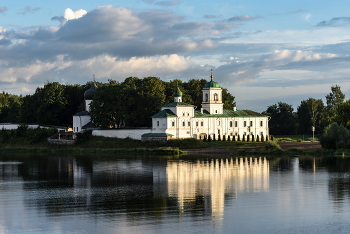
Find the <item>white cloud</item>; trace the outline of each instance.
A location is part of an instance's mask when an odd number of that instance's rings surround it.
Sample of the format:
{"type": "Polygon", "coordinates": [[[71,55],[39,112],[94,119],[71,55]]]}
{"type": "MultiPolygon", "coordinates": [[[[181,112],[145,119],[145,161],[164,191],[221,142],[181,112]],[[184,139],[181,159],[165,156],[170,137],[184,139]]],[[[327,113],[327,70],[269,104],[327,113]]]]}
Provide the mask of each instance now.
{"type": "Polygon", "coordinates": [[[86,14],[87,14],[87,11],[82,9],[75,11],[71,10],[73,9],[67,8],[64,13],[63,16],[66,20],[69,20],[78,19],[82,17],[86,14]]]}

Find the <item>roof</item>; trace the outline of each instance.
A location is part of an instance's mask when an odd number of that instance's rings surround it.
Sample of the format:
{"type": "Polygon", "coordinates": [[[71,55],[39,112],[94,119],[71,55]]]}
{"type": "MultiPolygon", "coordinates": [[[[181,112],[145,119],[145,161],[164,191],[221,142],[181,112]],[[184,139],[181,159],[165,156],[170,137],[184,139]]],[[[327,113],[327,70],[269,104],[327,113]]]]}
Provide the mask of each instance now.
{"type": "Polygon", "coordinates": [[[210,78],[211,76],[211,81],[205,84],[204,88],[210,88],[212,87],[216,88],[220,88],[220,85],[216,82],[213,81],[213,71],[211,68],[211,74],[210,78]]]}
{"type": "Polygon", "coordinates": [[[173,94],[174,97],[182,97],[183,93],[182,92],[179,88],[178,85],[174,93],[173,94]]]}
{"type": "Polygon", "coordinates": [[[189,104],[182,102],[173,102],[166,105],[161,106],[164,107],[169,107],[184,106],[190,106],[194,107],[194,105],[189,104]]]}
{"type": "Polygon", "coordinates": [[[177,117],[177,115],[175,115],[172,111],[168,109],[165,109],[156,114],[151,117],[152,118],[162,118],[173,117],[177,117]]]}
{"type": "Polygon", "coordinates": [[[141,136],[142,137],[163,137],[174,136],[174,135],[167,133],[146,133],[141,136]]]}
{"type": "Polygon", "coordinates": [[[89,112],[85,110],[80,112],[79,112],[72,116],[84,116],[89,115],[89,112]]]}
{"type": "Polygon", "coordinates": [[[97,129],[97,128],[91,120],[90,122],[86,124],[81,128],[84,129],[97,129]]]}
{"type": "Polygon", "coordinates": [[[223,114],[209,114],[209,112],[205,110],[203,110],[203,115],[200,110],[195,110],[194,115],[194,117],[198,118],[201,117],[241,117],[239,118],[248,117],[268,117],[268,116],[249,110],[236,110],[236,111],[224,109],[223,112],[223,114]]]}
{"type": "Polygon", "coordinates": [[[84,99],[87,100],[93,100],[93,97],[97,89],[97,85],[96,87],[95,83],[93,83],[92,87],[84,93],[84,99]]]}

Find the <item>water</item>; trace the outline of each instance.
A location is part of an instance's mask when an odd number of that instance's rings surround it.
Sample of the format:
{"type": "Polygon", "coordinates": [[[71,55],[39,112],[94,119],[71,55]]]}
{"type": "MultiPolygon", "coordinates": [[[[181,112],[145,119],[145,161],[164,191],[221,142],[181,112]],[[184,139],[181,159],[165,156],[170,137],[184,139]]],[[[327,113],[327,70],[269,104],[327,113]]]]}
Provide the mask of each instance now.
{"type": "Polygon", "coordinates": [[[350,160],[345,158],[315,158],[311,157],[279,158],[252,157],[232,158],[202,158],[188,157],[180,159],[151,157],[147,158],[117,158],[113,157],[0,155],[0,233],[187,233],[348,233],[350,229],[350,160]]]}

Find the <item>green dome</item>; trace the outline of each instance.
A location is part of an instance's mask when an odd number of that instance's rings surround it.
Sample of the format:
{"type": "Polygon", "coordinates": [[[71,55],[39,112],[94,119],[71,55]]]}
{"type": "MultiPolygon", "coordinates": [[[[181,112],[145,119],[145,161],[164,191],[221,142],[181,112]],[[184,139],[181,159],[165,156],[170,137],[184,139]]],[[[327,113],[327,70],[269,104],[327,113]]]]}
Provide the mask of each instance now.
{"type": "Polygon", "coordinates": [[[213,72],[211,68],[211,81],[207,83],[206,83],[204,87],[207,88],[213,87],[216,88],[220,88],[220,87],[219,83],[218,83],[214,81],[213,80],[213,72]]]}
{"type": "Polygon", "coordinates": [[[174,93],[173,94],[174,97],[182,97],[183,93],[182,92],[179,88],[178,85],[174,93]]]}

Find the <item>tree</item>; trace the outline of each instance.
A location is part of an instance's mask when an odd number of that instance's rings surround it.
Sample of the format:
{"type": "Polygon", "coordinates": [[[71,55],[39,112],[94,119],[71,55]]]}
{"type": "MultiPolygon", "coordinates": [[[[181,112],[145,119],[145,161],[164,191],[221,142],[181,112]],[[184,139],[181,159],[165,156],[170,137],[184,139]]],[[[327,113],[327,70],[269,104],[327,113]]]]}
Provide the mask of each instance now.
{"type": "Polygon", "coordinates": [[[344,126],[348,129],[350,129],[350,99],[344,102],[345,103],[338,104],[338,106],[336,110],[335,121],[339,124],[340,124],[344,126]]]}
{"type": "Polygon", "coordinates": [[[305,134],[309,134],[311,129],[311,126],[319,126],[315,128],[318,131],[322,131],[325,120],[325,108],[322,99],[318,99],[310,98],[306,100],[303,100],[298,108],[297,113],[300,133],[305,134]]]}
{"type": "Polygon", "coordinates": [[[224,105],[223,104],[223,109],[228,109],[232,110],[234,105],[235,106],[236,106],[236,102],[234,102],[235,98],[235,97],[230,94],[226,88],[223,88],[222,91],[222,98],[224,105]]]}
{"type": "Polygon", "coordinates": [[[17,123],[19,120],[19,109],[21,105],[22,101],[22,96],[19,96],[6,93],[3,91],[0,95],[0,122],[10,122],[17,123]]]}
{"type": "Polygon", "coordinates": [[[293,113],[293,109],[292,105],[286,104],[288,103],[279,102],[278,103],[268,107],[266,111],[263,112],[264,115],[267,115],[271,117],[269,124],[270,134],[281,135],[285,135],[294,134],[295,130],[295,125],[296,121],[294,116],[293,113]]]}
{"type": "Polygon", "coordinates": [[[331,92],[327,95],[326,96],[327,107],[326,107],[328,119],[328,123],[334,122],[334,120],[336,117],[336,110],[339,104],[343,103],[345,98],[345,96],[341,91],[340,86],[337,85],[333,86],[332,84],[331,88],[331,92]]]}

